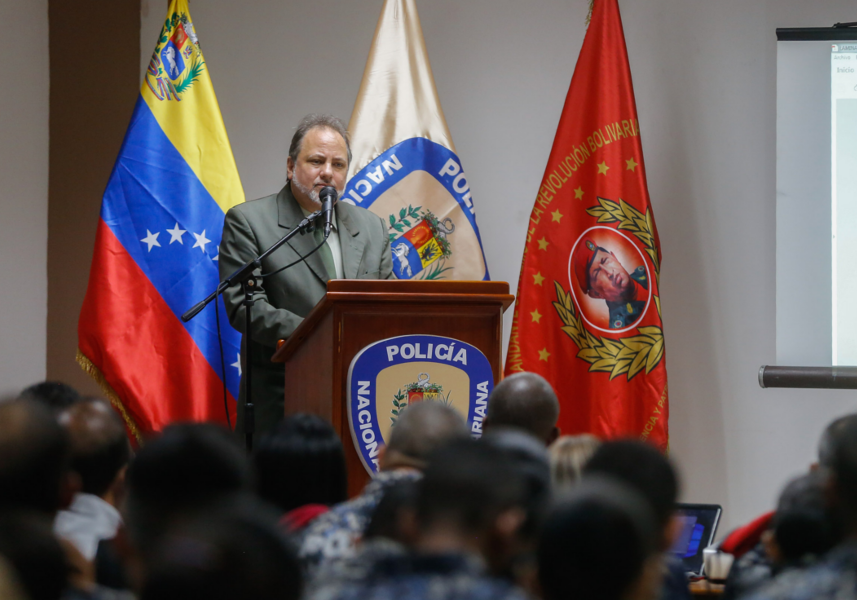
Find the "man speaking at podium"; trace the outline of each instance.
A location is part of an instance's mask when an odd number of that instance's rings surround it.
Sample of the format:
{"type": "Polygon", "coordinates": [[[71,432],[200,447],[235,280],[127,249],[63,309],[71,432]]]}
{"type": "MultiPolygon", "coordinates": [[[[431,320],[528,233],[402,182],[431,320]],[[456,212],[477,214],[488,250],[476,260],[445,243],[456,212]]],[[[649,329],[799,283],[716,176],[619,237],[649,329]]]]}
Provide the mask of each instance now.
{"type": "MultiPolygon", "coordinates": [[[[271,362],[278,340],[288,338],[325,293],[328,279],[386,279],[392,277],[392,262],[387,227],[381,218],[366,210],[344,202],[337,202],[334,207],[335,218],[328,241],[315,253],[309,254],[323,239],[320,226],[313,234],[297,235],[262,262],[261,274],[271,273],[295,261],[301,261],[292,267],[260,280],[251,314],[252,360],[252,390],[255,407],[255,435],[267,433],[283,418],[284,365],[271,362]]],[[[227,212],[219,252],[219,271],[222,279],[259,255],[299,224],[304,217],[321,209],[320,190],[333,185],[339,198],[344,190],[351,154],[346,128],[339,118],[326,115],[309,115],[301,121],[291,141],[287,163],[287,183],[279,193],[237,205],[227,212]]],[[[245,335],[242,341],[242,356],[246,348],[245,315],[242,290],[235,285],[223,294],[231,325],[245,335]]],[[[245,380],[246,373],[242,373],[236,432],[244,433],[245,380]]]]}

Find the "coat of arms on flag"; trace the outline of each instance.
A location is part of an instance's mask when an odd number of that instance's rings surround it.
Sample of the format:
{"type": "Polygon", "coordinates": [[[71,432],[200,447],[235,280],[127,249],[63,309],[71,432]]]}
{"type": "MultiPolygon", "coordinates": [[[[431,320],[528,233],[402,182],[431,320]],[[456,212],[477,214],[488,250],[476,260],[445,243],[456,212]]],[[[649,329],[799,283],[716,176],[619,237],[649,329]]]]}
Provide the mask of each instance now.
{"type": "Polygon", "coordinates": [[[395,276],[401,279],[489,279],[469,184],[453,145],[436,92],[414,0],[386,0],[378,25],[349,127],[353,157],[349,170],[350,177],[342,200],[367,208],[388,221],[395,276]]]}

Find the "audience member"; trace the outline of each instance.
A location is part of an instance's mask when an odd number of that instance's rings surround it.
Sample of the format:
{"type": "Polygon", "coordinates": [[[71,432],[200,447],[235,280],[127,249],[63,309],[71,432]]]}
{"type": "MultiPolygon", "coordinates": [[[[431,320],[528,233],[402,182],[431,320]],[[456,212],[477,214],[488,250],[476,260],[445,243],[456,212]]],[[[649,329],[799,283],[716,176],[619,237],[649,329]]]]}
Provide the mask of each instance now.
{"type": "Polygon", "coordinates": [[[20,509],[8,509],[0,511],[0,554],[8,563],[17,577],[18,582],[29,600],[58,600],[66,589],[68,581],[68,568],[65,554],[62,547],[51,531],[49,523],[42,514],[20,509]]]}
{"type": "Polygon", "coordinates": [[[167,427],[160,436],[148,442],[137,454],[128,469],[126,515],[130,540],[136,553],[130,576],[139,585],[139,568],[147,563],[165,531],[196,513],[234,495],[251,492],[253,483],[249,462],[244,452],[226,429],[208,424],[180,424],[167,427]]]}
{"type": "Polygon", "coordinates": [[[674,469],[668,459],[652,446],[636,440],[629,439],[606,442],[597,449],[584,468],[585,476],[595,475],[613,478],[630,486],[649,502],[654,513],[658,530],[657,550],[661,553],[665,569],[661,595],[662,600],[689,599],[690,595],[683,565],[679,559],[669,552],[675,535],[673,519],[678,492],[678,480],[674,469]]]}
{"type": "Polygon", "coordinates": [[[176,522],[164,536],[151,564],[140,596],[140,600],[185,600],[195,598],[210,600],[298,600],[301,596],[302,585],[300,568],[294,549],[277,526],[278,514],[248,498],[229,500],[205,510],[199,511],[186,522],[176,522]]]}
{"type": "Polygon", "coordinates": [[[45,381],[40,383],[34,384],[25,389],[20,393],[19,398],[23,400],[30,400],[40,403],[54,412],[58,412],[66,409],[82,398],[78,391],[65,383],[53,381],[45,381]]]}
{"type": "Polygon", "coordinates": [[[319,517],[302,532],[302,542],[299,555],[308,573],[312,575],[321,562],[353,554],[356,541],[360,538],[378,502],[388,488],[400,480],[419,478],[421,469],[425,467],[427,458],[432,451],[457,439],[469,439],[469,431],[464,420],[454,409],[435,402],[421,402],[408,407],[401,415],[392,429],[388,443],[379,458],[380,471],[358,497],[338,505],[319,517]]]}
{"type": "Polygon", "coordinates": [[[828,428],[831,434],[830,454],[826,456],[826,468],[822,471],[829,471],[830,480],[825,484],[827,508],[832,511],[838,527],[837,535],[843,540],[815,565],[796,575],[787,573],[775,578],[751,597],[758,600],[779,600],[828,599],[845,600],[857,598],[857,518],[857,419],[849,419],[845,422],[828,428]]]}
{"type": "Polygon", "coordinates": [[[559,403],[556,395],[549,382],[538,374],[526,372],[513,374],[502,381],[494,388],[488,400],[488,406],[482,429],[486,431],[493,427],[505,426],[522,429],[533,435],[548,446],[559,436],[557,421],[559,414],[559,403]]]}
{"type": "Polygon", "coordinates": [[[550,445],[549,450],[551,476],[554,487],[558,490],[569,487],[575,484],[581,479],[584,466],[602,442],[596,436],[589,434],[580,434],[578,435],[565,435],[560,437],[550,445]]]}
{"type": "Polygon", "coordinates": [[[271,434],[263,437],[256,448],[253,456],[257,479],[257,491],[260,497],[274,505],[284,514],[283,522],[291,531],[301,530],[330,507],[347,499],[347,478],[343,446],[336,432],[330,424],[319,416],[308,414],[298,414],[285,418],[271,434]]]}
{"type": "Polygon", "coordinates": [[[352,555],[328,561],[320,565],[315,577],[308,582],[309,588],[308,596],[312,597],[319,588],[332,586],[338,588],[352,584],[359,584],[365,580],[376,563],[383,559],[403,555],[415,544],[417,536],[416,515],[416,506],[419,489],[419,480],[405,479],[396,482],[387,488],[374,510],[363,535],[357,544],[352,555]]]}
{"type": "Polygon", "coordinates": [[[495,546],[507,547],[526,516],[521,507],[527,495],[527,482],[521,472],[506,461],[503,453],[490,445],[463,439],[446,445],[432,453],[417,492],[414,551],[384,557],[372,564],[364,579],[343,584],[322,585],[311,595],[312,600],[381,599],[415,600],[480,599],[524,599],[524,594],[508,582],[490,576],[485,563],[493,555],[495,546]]]}
{"type": "Polygon", "coordinates": [[[66,433],[49,410],[41,404],[24,400],[17,400],[0,404],[0,508],[21,508],[39,511],[51,519],[59,509],[68,505],[77,488],[69,474],[69,442],[66,433]]]}
{"type": "MultiPolygon", "coordinates": [[[[728,534],[720,544],[720,550],[734,555],[734,562],[730,570],[724,593],[724,600],[732,600],[771,580],[777,567],[768,552],[763,537],[770,536],[776,511],[769,511],[747,524],[737,528],[728,534]]],[[[819,440],[817,462],[810,466],[811,471],[819,470],[822,475],[828,473],[833,460],[834,450],[847,424],[853,422],[857,422],[857,413],[837,418],[825,428],[819,440]]]]}
{"type": "Polygon", "coordinates": [[[496,449],[501,453],[503,461],[518,472],[526,484],[524,497],[520,507],[524,512],[525,518],[514,535],[508,539],[509,546],[493,545],[488,561],[492,568],[492,574],[505,577],[526,590],[533,592],[537,591],[537,577],[538,569],[535,559],[537,539],[551,495],[550,467],[547,453],[543,444],[534,437],[520,430],[500,427],[492,429],[482,437],[482,442],[496,449]]]}
{"type": "Polygon", "coordinates": [[[539,575],[543,600],[564,600],[570,598],[609,600],[650,600],[658,596],[660,584],[660,564],[657,559],[661,535],[654,515],[645,499],[628,485],[605,478],[589,477],[572,490],[568,496],[554,508],[547,520],[538,550],[539,575]]]}
{"type": "Polygon", "coordinates": [[[130,449],[123,422],[106,402],[96,399],[87,399],[78,401],[60,414],[59,420],[68,433],[71,443],[71,468],[79,476],[82,490],[75,495],[70,506],[58,513],[54,525],[54,530],[57,535],[72,542],[88,561],[93,561],[100,540],[114,538],[121,521],[119,507],[124,495],[124,476],[130,456],[130,449]]]}
{"type": "Polygon", "coordinates": [[[771,527],[763,536],[765,555],[770,560],[763,565],[731,571],[727,580],[724,596],[728,598],[737,598],[759,589],[776,575],[778,579],[794,579],[802,576],[802,571],[813,564],[836,543],[836,526],[826,506],[825,488],[827,484],[827,477],[819,471],[813,471],[791,481],[781,493],[771,527]]]}

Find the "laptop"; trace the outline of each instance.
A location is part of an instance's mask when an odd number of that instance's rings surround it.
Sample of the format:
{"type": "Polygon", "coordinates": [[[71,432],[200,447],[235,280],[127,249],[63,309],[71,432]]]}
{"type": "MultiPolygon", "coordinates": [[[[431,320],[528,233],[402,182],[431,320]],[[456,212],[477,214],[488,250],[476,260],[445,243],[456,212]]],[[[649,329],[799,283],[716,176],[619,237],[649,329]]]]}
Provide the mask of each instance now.
{"type": "Polygon", "coordinates": [[[703,550],[712,544],[715,536],[722,510],[721,505],[707,504],[677,504],[675,517],[679,523],[679,531],[675,541],[670,551],[682,560],[687,575],[692,578],[703,577],[703,550]]]}

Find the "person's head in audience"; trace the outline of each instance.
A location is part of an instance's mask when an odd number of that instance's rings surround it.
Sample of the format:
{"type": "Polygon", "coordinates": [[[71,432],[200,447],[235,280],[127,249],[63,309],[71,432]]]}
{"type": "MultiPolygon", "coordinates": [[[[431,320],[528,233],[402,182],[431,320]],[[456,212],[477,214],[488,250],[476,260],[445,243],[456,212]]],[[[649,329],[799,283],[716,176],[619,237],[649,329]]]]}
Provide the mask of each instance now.
{"type": "Polygon", "coordinates": [[[825,495],[827,479],[823,473],[814,471],[790,481],[780,495],[776,511],[770,529],[764,536],[766,553],[775,565],[780,567],[791,564],[795,564],[806,558],[820,556],[834,546],[837,540],[836,527],[827,508],[825,495]]]}
{"type": "Polygon", "coordinates": [[[195,598],[210,600],[299,600],[302,590],[302,576],[296,555],[288,540],[277,526],[277,516],[268,507],[248,497],[229,501],[199,512],[184,522],[174,524],[164,536],[150,565],[140,596],[141,600],[185,600],[195,598]]]}
{"type": "Polygon", "coordinates": [[[278,425],[274,432],[262,438],[254,452],[253,459],[256,469],[258,495],[285,513],[309,504],[317,504],[331,506],[347,499],[347,479],[343,446],[332,425],[319,416],[308,414],[297,414],[288,417],[278,425]]]}
{"type": "Polygon", "coordinates": [[[412,546],[415,541],[415,525],[416,507],[419,490],[419,485],[417,480],[404,479],[396,482],[385,492],[373,512],[362,538],[364,542],[375,539],[382,538],[400,543],[407,546],[412,546]]]}
{"type": "Polygon", "coordinates": [[[488,408],[482,427],[484,432],[495,426],[515,427],[527,431],[548,446],[559,436],[557,421],[559,414],[559,403],[556,395],[549,382],[538,374],[526,372],[513,374],[502,381],[494,388],[488,400],[488,408]]]}
{"type": "Polygon", "coordinates": [[[830,480],[828,487],[828,505],[840,520],[844,536],[851,539],[857,538],[857,420],[849,420],[836,433],[832,454],[828,468],[830,480]]]}
{"type": "Polygon", "coordinates": [[[382,472],[402,468],[421,469],[425,466],[429,454],[437,448],[456,440],[469,439],[469,431],[465,420],[452,408],[437,402],[423,401],[410,406],[400,415],[390,434],[389,439],[380,456],[379,465],[382,472]]]}
{"type": "Polygon", "coordinates": [[[127,523],[132,542],[141,559],[146,563],[159,539],[167,528],[191,514],[232,495],[248,492],[252,489],[253,482],[249,462],[244,452],[226,429],[209,424],[180,424],[167,427],[162,434],[142,447],[129,466],[127,474],[127,523]]]}
{"type": "Polygon", "coordinates": [[[658,597],[660,582],[660,564],[657,560],[660,535],[655,517],[648,504],[632,486],[616,481],[594,477],[585,479],[554,507],[545,523],[538,548],[539,577],[543,600],[564,600],[568,598],[588,598],[603,600],[652,600],[658,597]]]}
{"type": "Polygon", "coordinates": [[[81,399],[79,392],[75,389],[67,384],[55,381],[45,381],[29,386],[20,393],[19,398],[38,402],[56,412],[62,411],[81,399]]]}
{"type": "Polygon", "coordinates": [[[537,542],[537,535],[541,527],[551,495],[550,469],[547,451],[540,441],[522,430],[496,427],[492,429],[483,436],[481,442],[499,451],[505,464],[513,468],[525,481],[525,493],[519,506],[524,510],[525,517],[508,546],[506,555],[493,557],[493,563],[505,565],[506,572],[500,573],[527,589],[534,592],[537,573],[537,566],[535,562],[535,553],[537,542]]]}
{"type": "Polygon", "coordinates": [[[818,466],[825,468],[830,468],[833,462],[836,445],[839,443],[845,430],[850,423],[857,423],[857,414],[850,414],[838,418],[833,421],[826,427],[821,436],[818,446],[818,466]]]}
{"type": "Polygon", "coordinates": [[[669,460],[651,445],[631,439],[604,442],[594,453],[584,468],[584,478],[593,475],[613,478],[630,486],[650,503],[660,532],[659,551],[667,551],[672,543],[674,535],[673,526],[673,516],[678,495],[678,479],[675,471],[669,460]]]}
{"type": "Polygon", "coordinates": [[[123,495],[125,470],[130,459],[130,447],[122,420],[106,402],[96,398],[89,398],[78,401],[62,412],[59,417],[59,422],[67,430],[71,444],[71,469],[79,475],[81,482],[81,492],[98,496],[114,506],[119,507],[123,495]]]}
{"type": "Polygon", "coordinates": [[[584,466],[602,442],[595,436],[590,434],[563,435],[550,445],[549,451],[552,481],[555,488],[564,488],[575,484],[581,479],[584,466]]]}
{"type": "Polygon", "coordinates": [[[65,554],[59,542],[54,536],[49,524],[41,514],[15,509],[0,510],[0,554],[7,562],[14,572],[20,585],[30,600],[59,600],[68,584],[68,569],[65,554]]]}
{"type": "Polygon", "coordinates": [[[0,404],[0,508],[16,507],[36,510],[52,517],[56,511],[68,505],[77,487],[69,473],[69,443],[67,435],[48,408],[38,403],[25,400],[16,400],[0,404]]]}
{"type": "Polygon", "coordinates": [[[520,528],[527,518],[526,509],[528,493],[526,476],[508,459],[508,455],[491,445],[470,440],[462,440],[446,444],[432,453],[420,484],[416,506],[417,532],[415,546],[418,551],[429,553],[461,552],[482,555],[491,571],[498,574],[508,572],[510,566],[505,562],[511,557],[520,528]]]}

